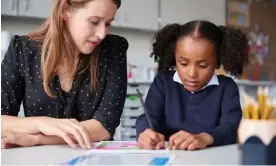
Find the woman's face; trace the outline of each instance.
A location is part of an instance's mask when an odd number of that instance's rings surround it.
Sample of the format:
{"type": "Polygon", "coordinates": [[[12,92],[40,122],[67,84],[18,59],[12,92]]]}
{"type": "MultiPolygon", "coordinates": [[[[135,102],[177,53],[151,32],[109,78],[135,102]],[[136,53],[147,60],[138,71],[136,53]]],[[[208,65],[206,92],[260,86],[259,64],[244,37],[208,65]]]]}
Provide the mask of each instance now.
{"type": "Polygon", "coordinates": [[[66,18],[68,25],[68,29],[79,52],[84,54],[88,54],[92,52],[97,45],[104,39],[108,32],[111,23],[115,16],[117,9],[117,5],[110,0],[92,0],[85,5],[85,7],[66,11],[66,18]]]}

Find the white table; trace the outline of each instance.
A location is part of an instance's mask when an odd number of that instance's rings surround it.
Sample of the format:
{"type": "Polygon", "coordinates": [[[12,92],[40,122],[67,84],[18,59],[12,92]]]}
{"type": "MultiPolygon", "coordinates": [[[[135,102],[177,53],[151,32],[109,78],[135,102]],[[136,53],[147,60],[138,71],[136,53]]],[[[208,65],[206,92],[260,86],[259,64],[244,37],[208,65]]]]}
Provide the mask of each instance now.
{"type": "MultiPolygon", "coordinates": [[[[26,148],[2,149],[1,152],[2,165],[47,165],[52,163],[55,161],[63,159],[68,160],[72,158],[87,152],[89,150],[79,149],[73,149],[66,145],[49,145],[47,146],[42,146],[26,148]]],[[[193,165],[197,164],[212,165],[216,164],[223,165],[239,165],[240,161],[239,157],[240,153],[236,145],[229,145],[225,146],[209,148],[203,150],[191,151],[173,151],[172,154],[175,154],[175,158],[172,163],[172,165],[193,165]]]]}

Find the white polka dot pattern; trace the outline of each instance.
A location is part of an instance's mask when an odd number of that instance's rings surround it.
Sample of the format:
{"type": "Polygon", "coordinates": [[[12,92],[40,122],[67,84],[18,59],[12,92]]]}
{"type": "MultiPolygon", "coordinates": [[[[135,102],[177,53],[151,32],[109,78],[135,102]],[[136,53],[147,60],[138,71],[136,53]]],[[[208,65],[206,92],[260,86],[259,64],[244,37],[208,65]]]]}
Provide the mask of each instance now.
{"type": "Polygon", "coordinates": [[[126,39],[122,37],[114,35],[108,35],[102,42],[102,49],[99,58],[99,71],[97,81],[98,88],[94,91],[90,90],[90,71],[83,72],[81,81],[77,83],[75,79],[80,76],[75,76],[71,91],[68,93],[62,91],[60,85],[59,80],[57,76],[53,78],[50,88],[54,94],[59,96],[53,99],[47,96],[43,88],[42,78],[40,70],[41,58],[41,44],[35,41],[31,40],[24,36],[14,36],[10,44],[1,66],[2,71],[1,80],[1,114],[6,115],[17,116],[22,102],[24,106],[24,112],[26,117],[33,116],[49,116],[57,118],[74,118],[80,121],[91,119],[96,119],[104,126],[109,133],[113,136],[115,130],[119,124],[125,100],[127,84],[126,54],[128,47],[128,43],[126,39]],[[76,96],[71,103],[69,102],[72,96],[76,96]],[[69,110],[70,114],[66,113],[66,108],[70,108],[69,110]]]}

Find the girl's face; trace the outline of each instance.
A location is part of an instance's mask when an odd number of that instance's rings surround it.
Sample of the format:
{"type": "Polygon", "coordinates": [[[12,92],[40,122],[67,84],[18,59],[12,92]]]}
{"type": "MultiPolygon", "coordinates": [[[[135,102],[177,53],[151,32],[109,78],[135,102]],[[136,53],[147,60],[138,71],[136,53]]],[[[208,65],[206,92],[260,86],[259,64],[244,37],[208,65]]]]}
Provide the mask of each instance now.
{"type": "Polygon", "coordinates": [[[176,67],[180,78],[186,89],[191,92],[195,92],[198,91],[206,85],[207,85],[214,73],[217,65],[216,60],[216,53],[214,45],[208,41],[204,39],[195,39],[191,37],[183,37],[178,40],[176,47],[176,67]]]}
{"type": "Polygon", "coordinates": [[[85,5],[85,7],[66,11],[66,18],[68,25],[69,32],[72,37],[75,44],[79,52],[84,54],[88,54],[92,52],[97,45],[104,39],[108,32],[111,23],[115,16],[117,9],[117,5],[110,0],[92,0],[85,5]]]}

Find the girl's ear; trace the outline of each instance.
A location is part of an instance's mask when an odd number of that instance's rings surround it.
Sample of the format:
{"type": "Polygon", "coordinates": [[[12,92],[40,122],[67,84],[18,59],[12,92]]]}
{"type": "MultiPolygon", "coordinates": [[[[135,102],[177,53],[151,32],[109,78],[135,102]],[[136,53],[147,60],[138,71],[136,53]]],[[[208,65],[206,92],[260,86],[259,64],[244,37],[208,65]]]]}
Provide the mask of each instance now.
{"type": "Polygon", "coordinates": [[[216,67],[216,69],[220,69],[221,65],[219,64],[217,64],[216,67]]]}
{"type": "Polygon", "coordinates": [[[221,65],[221,64],[220,60],[218,63],[218,58],[215,60],[217,61],[216,64],[216,69],[220,69],[221,65]]]}

